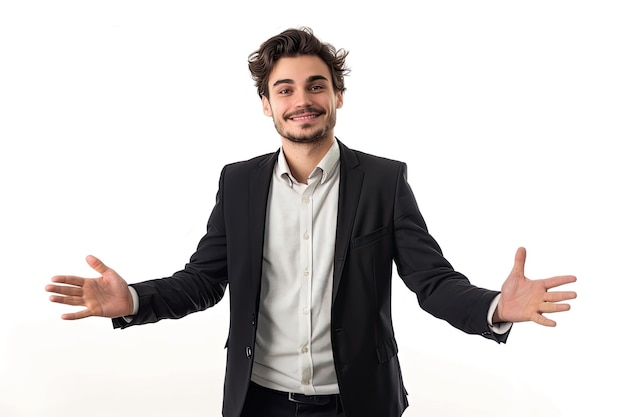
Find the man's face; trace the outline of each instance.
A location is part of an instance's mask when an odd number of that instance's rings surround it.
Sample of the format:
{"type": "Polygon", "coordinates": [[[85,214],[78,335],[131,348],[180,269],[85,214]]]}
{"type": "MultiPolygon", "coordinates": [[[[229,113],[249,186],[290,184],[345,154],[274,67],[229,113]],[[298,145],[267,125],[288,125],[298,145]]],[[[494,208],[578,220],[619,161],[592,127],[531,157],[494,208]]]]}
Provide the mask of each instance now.
{"type": "Polygon", "coordinates": [[[336,119],[336,110],[342,106],[343,102],[342,92],[334,92],[330,71],[326,64],[317,56],[305,55],[301,56],[280,58],[275,64],[268,79],[268,97],[262,97],[264,114],[273,118],[275,128],[284,139],[297,143],[316,143],[333,138],[336,119]]]}

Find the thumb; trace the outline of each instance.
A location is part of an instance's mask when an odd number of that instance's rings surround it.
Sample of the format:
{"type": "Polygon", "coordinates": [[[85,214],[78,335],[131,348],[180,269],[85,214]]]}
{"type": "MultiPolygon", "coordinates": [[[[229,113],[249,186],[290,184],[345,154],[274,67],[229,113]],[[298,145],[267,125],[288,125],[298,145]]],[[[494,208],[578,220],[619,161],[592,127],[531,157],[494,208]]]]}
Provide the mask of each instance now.
{"type": "Polygon", "coordinates": [[[512,274],[518,274],[522,276],[523,277],[525,276],[524,271],[525,264],[526,258],[526,249],[523,247],[519,247],[516,252],[512,274]]]}
{"type": "Polygon", "coordinates": [[[90,267],[96,271],[101,274],[103,274],[109,269],[101,260],[96,257],[92,255],[88,255],[86,259],[87,262],[90,267]]]}

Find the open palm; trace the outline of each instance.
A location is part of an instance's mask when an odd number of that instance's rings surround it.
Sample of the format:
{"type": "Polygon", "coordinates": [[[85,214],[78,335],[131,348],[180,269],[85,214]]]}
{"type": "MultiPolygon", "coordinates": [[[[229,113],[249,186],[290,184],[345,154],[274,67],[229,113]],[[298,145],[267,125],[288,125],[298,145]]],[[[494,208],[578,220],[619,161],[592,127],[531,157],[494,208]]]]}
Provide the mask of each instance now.
{"type": "Polygon", "coordinates": [[[73,306],[86,306],[83,310],[77,312],[64,314],[60,317],[66,320],[72,320],[95,316],[114,318],[132,314],[133,308],[133,301],[126,281],[112,269],[108,267],[97,258],[91,255],[85,258],[90,267],[102,275],[98,278],[84,278],[75,276],[63,275],[54,276],[51,280],[56,284],[48,284],[45,289],[49,292],[56,294],[50,296],[50,301],[73,306]]]}
{"type": "Polygon", "coordinates": [[[502,285],[501,294],[494,321],[513,322],[533,321],[541,325],[552,327],[556,326],[556,322],[544,316],[544,313],[552,313],[570,310],[570,305],[560,302],[576,298],[577,294],[573,291],[549,291],[550,289],[576,281],[576,277],[569,275],[557,276],[545,279],[533,280],[528,279],[523,272],[526,258],[526,248],[520,248],[516,251],[514,266],[509,276],[502,285]]]}

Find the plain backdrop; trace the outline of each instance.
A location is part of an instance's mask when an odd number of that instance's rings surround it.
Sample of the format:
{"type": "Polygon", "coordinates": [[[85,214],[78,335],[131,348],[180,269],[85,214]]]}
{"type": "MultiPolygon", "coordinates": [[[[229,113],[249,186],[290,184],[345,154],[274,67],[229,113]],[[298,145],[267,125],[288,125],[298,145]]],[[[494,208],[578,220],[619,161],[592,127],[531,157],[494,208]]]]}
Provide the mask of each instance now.
{"type": "Polygon", "coordinates": [[[221,405],[228,318],[228,297],[212,309],[180,319],[115,331],[108,319],[95,318],[72,322],[59,319],[70,307],[50,303],[44,287],[56,273],[95,277],[83,258],[95,254],[131,282],[166,276],[182,268],[202,235],[216,195],[219,172],[224,164],[277,150],[280,142],[269,118],[265,117],[247,68],[247,57],[266,39],[289,27],[308,26],[323,40],[350,51],[345,105],[338,113],[336,135],[350,147],[407,162],[409,179],[428,225],[450,262],[478,285],[498,290],[508,274],[518,245],[528,248],[526,275],[532,279],[574,273],[579,281],[567,287],[579,292],[570,312],[556,315],[557,327],[551,329],[528,323],[516,324],[505,346],[461,332],[420,310],[415,297],[396,276],[394,284],[394,320],[410,405],[405,416],[555,417],[617,415],[623,411],[624,340],[622,333],[626,243],[623,142],[626,138],[626,12],[622,1],[386,1],[382,2],[192,1],[0,1],[0,255],[2,278],[0,353],[0,417],[219,416],[221,405]]]}

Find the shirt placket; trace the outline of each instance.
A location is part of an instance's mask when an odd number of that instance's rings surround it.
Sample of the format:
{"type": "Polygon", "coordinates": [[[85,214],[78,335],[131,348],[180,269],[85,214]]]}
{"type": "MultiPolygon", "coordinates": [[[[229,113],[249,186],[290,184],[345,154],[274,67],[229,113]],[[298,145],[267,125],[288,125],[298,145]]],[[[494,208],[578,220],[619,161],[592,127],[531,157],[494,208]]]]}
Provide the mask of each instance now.
{"type": "Polygon", "coordinates": [[[299,332],[300,350],[299,354],[300,360],[301,385],[304,393],[308,395],[315,395],[315,390],[313,384],[313,361],[311,349],[312,335],[311,310],[314,306],[312,305],[313,247],[313,193],[316,187],[317,182],[312,177],[310,183],[305,189],[301,196],[300,209],[300,235],[301,239],[300,250],[301,265],[300,274],[301,286],[300,284],[299,313],[299,332]]]}

